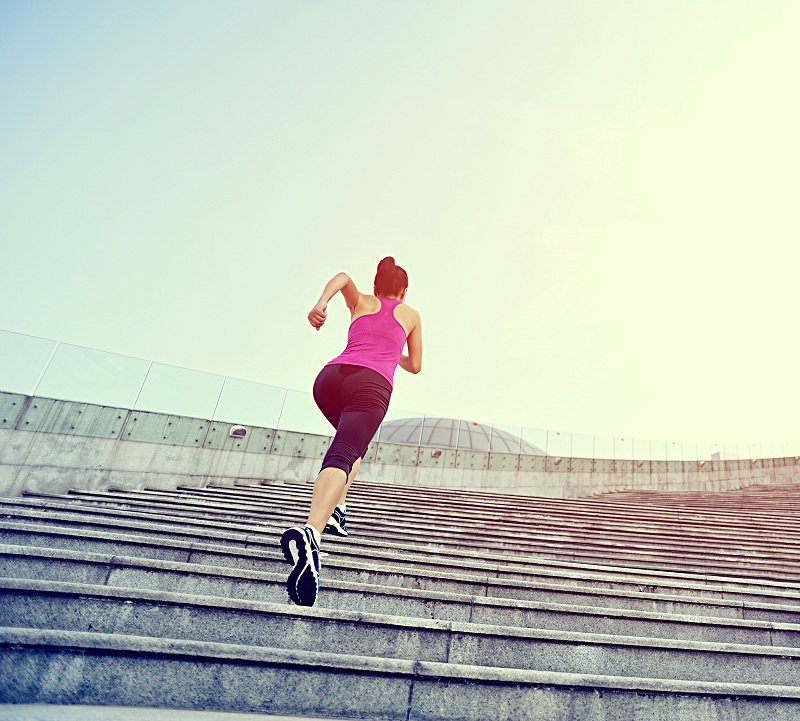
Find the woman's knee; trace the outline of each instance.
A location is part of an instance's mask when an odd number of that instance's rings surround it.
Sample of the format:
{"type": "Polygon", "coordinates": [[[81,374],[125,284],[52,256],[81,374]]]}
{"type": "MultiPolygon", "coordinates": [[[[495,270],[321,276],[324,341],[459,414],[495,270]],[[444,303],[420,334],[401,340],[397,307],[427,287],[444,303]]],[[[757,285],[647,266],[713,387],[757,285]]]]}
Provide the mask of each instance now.
{"type": "Polygon", "coordinates": [[[325,458],[319,472],[321,472],[326,469],[331,468],[342,470],[345,474],[346,478],[350,475],[354,463],[347,463],[347,461],[336,457],[329,458],[331,459],[325,458]]]}

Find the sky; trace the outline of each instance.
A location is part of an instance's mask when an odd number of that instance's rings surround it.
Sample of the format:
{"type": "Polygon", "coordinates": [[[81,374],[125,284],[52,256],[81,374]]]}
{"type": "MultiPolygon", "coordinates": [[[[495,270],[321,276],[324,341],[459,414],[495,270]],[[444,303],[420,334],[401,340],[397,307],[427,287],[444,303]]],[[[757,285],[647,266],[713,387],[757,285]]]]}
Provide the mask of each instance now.
{"type": "Polygon", "coordinates": [[[792,0],[540,1],[413,0],[377,3],[363,0],[186,1],[0,0],[0,246],[3,262],[0,329],[307,392],[320,367],[343,349],[349,318],[342,300],[333,298],[326,326],[317,334],[305,319],[329,277],[344,270],[368,293],[380,258],[391,254],[410,274],[407,302],[422,314],[424,354],[420,375],[397,372],[393,409],[476,421],[628,437],[687,440],[793,441],[798,433],[797,306],[800,100],[797,91],[799,5],[792,0]]]}

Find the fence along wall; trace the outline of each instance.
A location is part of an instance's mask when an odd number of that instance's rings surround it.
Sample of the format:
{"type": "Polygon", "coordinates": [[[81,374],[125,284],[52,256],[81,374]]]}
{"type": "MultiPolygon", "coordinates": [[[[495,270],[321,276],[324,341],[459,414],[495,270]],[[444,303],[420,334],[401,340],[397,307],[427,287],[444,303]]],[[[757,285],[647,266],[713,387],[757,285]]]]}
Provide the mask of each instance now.
{"type": "MultiPolygon", "coordinates": [[[[0,496],[17,496],[26,491],[62,493],[72,488],[104,490],[110,487],[131,489],[234,484],[272,479],[291,482],[313,481],[331,438],[324,436],[251,426],[245,438],[229,438],[229,423],[0,392],[0,496]]],[[[796,482],[800,477],[800,459],[796,457],[752,460],[687,461],[614,460],[506,454],[444,449],[436,456],[432,448],[376,443],[371,445],[358,474],[361,480],[412,486],[471,489],[513,494],[573,498],[626,490],[688,491],[693,490],[729,490],[757,484],[769,485],[796,482]]]]}

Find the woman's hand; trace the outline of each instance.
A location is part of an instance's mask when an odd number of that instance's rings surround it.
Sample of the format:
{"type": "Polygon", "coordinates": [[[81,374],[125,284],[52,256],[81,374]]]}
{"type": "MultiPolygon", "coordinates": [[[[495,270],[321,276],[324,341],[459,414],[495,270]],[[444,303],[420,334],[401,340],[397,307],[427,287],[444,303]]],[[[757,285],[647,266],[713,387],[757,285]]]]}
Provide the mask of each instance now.
{"type": "Polygon", "coordinates": [[[309,313],[308,316],[309,323],[318,330],[321,328],[325,321],[327,316],[326,311],[327,304],[319,301],[309,313]]]}
{"type": "Polygon", "coordinates": [[[355,285],[346,273],[337,273],[326,285],[322,295],[313,309],[309,312],[308,317],[310,324],[318,330],[322,327],[327,317],[326,309],[329,301],[335,294],[341,291],[343,294],[348,307],[352,311],[357,304],[361,296],[355,285]]]}

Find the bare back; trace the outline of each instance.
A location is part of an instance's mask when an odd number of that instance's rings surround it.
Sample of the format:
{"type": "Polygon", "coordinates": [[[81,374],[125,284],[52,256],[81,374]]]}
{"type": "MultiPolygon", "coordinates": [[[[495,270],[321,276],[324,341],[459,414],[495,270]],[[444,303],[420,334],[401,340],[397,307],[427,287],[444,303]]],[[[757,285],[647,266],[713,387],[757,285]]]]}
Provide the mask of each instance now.
{"type": "MultiPolygon", "coordinates": [[[[419,320],[419,313],[401,301],[394,310],[394,317],[403,328],[407,336],[412,332],[417,325],[419,320]]],[[[351,309],[351,323],[361,316],[374,314],[380,311],[381,305],[379,298],[373,295],[361,294],[357,304],[351,309]]]]}

